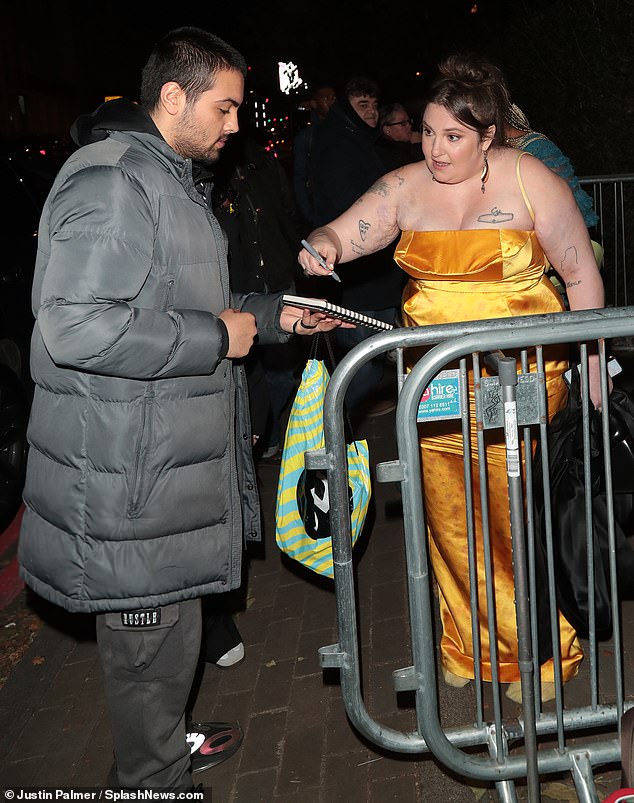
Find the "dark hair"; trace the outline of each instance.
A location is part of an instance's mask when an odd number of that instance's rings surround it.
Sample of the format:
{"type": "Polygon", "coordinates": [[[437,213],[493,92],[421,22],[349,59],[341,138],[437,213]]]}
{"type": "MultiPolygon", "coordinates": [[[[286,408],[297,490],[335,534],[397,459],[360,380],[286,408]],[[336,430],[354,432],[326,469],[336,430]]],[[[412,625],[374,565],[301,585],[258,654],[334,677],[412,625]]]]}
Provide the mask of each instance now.
{"type": "Polygon", "coordinates": [[[503,73],[498,67],[475,56],[458,54],[446,58],[438,67],[440,75],[432,86],[429,101],[445,108],[460,122],[484,136],[491,125],[495,125],[494,145],[504,145],[504,116],[509,104],[509,95],[503,73]]]}
{"type": "Polygon", "coordinates": [[[142,106],[148,111],[154,110],[158,105],[162,86],[169,81],[177,82],[185,94],[188,102],[193,102],[204,92],[213,86],[216,72],[222,70],[236,70],[246,77],[247,67],[244,58],[238,51],[218,37],[204,30],[194,27],[182,27],[169,32],[155,45],[142,73],[140,100],[142,106]]]}
{"type": "Polygon", "coordinates": [[[315,85],[310,94],[310,99],[315,99],[322,91],[327,89],[331,90],[335,93],[334,84],[325,82],[327,83],[319,83],[315,85]]]}
{"type": "Polygon", "coordinates": [[[408,113],[404,106],[400,103],[396,102],[392,102],[379,106],[379,120],[378,127],[380,128],[388,122],[391,122],[391,118],[396,114],[402,112],[408,113]]]}
{"type": "Polygon", "coordinates": [[[368,96],[378,98],[380,95],[380,89],[377,83],[370,79],[362,76],[358,76],[350,79],[344,86],[344,95],[346,99],[353,97],[368,96]]]}

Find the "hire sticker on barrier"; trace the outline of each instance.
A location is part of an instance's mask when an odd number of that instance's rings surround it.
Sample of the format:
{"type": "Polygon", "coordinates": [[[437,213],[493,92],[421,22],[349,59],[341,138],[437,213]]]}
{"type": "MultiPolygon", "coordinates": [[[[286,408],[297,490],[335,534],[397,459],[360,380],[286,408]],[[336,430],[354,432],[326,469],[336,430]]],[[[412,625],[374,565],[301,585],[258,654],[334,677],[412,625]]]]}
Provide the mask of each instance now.
{"type": "Polygon", "coordinates": [[[417,422],[457,419],[461,417],[461,401],[458,369],[447,369],[437,374],[431,381],[423,393],[418,407],[417,422]]]}

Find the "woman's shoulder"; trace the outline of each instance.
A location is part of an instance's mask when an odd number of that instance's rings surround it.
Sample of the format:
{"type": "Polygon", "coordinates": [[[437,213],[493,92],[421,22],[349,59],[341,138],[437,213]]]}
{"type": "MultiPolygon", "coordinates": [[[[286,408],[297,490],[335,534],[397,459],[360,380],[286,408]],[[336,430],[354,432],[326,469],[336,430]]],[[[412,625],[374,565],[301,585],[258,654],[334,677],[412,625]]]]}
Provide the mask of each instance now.
{"type": "Polygon", "coordinates": [[[399,190],[401,196],[407,196],[411,192],[420,192],[427,181],[431,184],[431,175],[426,165],[424,160],[418,162],[410,163],[396,169],[389,174],[390,180],[399,190]]]}
{"type": "Polygon", "coordinates": [[[560,178],[548,168],[541,159],[529,152],[507,147],[496,148],[494,159],[489,159],[491,170],[500,170],[503,174],[504,183],[508,186],[514,183],[520,186],[527,183],[535,183],[556,189],[560,178]]]}
{"type": "Polygon", "coordinates": [[[374,182],[366,191],[366,195],[377,195],[387,200],[388,199],[396,203],[413,188],[417,186],[420,187],[421,178],[423,174],[420,163],[414,163],[400,167],[385,174],[374,182]]]}
{"type": "Polygon", "coordinates": [[[424,161],[414,162],[398,167],[387,174],[393,182],[400,186],[416,181],[420,181],[421,176],[428,172],[424,161]]]}

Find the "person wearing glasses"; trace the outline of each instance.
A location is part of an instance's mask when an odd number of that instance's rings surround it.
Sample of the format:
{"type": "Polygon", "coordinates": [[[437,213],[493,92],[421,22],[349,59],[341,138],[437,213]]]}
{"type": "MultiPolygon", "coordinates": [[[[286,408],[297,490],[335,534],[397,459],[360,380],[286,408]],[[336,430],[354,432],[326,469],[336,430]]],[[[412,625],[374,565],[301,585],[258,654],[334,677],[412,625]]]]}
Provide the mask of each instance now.
{"type": "Polygon", "coordinates": [[[377,142],[377,150],[387,170],[393,170],[410,163],[420,161],[424,158],[421,145],[421,132],[413,130],[413,122],[404,106],[399,103],[395,102],[383,105],[379,109],[379,122],[380,138],[377,142]]]}

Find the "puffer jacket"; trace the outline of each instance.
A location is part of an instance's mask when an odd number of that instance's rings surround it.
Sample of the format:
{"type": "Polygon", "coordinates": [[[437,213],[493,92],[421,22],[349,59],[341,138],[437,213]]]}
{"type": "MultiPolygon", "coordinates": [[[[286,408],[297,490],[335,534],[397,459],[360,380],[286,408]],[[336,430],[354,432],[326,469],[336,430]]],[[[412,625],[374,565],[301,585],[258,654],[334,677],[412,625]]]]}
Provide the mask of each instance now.
{"type": "Polygon", "coordinates": [[[280,295],[230,294],[225,239],[213,214],[192,181],[192,162],[177,155],[154,128],[151,119],[138,107],[118,107],[126,124],[101,119],[114,114],[109,108],[93,121],[91,139],[102,139],[79,149],[61,169],[43,210],[32,299],[36,323],[33,335],[31,365],[36,388],[29,427],[30,448],[19,556],[22,577],[39,595],[71,611],[96,612],[155,607],[239,586],[243,530],[248,538],[257,538],[259,510],[252,463],[245,384],[226,356],[229,337],[218,314],[228,306],[256,314],[259,342],[282,342],[289,337],[279,327],[280,295]]]}

